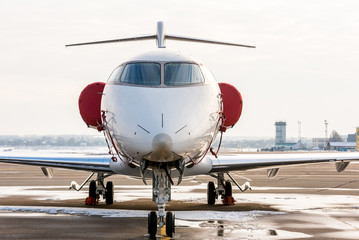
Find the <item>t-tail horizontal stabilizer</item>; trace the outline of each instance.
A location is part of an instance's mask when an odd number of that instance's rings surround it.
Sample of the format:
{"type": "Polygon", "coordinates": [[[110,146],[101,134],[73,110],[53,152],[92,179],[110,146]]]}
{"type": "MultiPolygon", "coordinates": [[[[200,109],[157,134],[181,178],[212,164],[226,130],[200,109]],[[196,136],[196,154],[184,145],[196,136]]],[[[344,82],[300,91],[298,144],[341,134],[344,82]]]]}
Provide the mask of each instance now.
{"type": "Polygon", "coordinates": [[[200,43],[215,44],[231,46],[243,47],[250,48],[257,48],[254,46],[241,44],[218,41],[203,39],[187,37],[182,36],[165,34],[163,21],[162,23],[161,21],[157,23],[157,33],[154,35],[143,35],[143,36],[123,38],[110,40],[99,41],[80,43],[64,45],[67,47],[76,46],[88,45],[99,44],[114,43],[119,42],[138,41],[143,40],[156,39],[157,44],[158,48],[164,48],[166,47],[165,43],[166,39],[181,41],[197,42],[200,43]]]}

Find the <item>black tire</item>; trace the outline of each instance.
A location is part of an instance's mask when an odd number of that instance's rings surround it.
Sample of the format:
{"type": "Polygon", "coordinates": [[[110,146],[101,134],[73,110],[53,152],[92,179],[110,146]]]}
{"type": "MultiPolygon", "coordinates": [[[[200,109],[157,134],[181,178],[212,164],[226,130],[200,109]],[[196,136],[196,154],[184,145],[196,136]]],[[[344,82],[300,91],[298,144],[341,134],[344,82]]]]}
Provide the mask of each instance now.
{"type": "Polygon", "coordinates": [[[175,233],[175,214],[173,214],[173,233],[175,233]]]}
{"type": "Polygon", "coordinates": [[[154,239],[156,238],[157,228],[157,215],[155,211],[151,211],[148,215],[148,234],[150,235],[150,239],[154,239]]]}
{"type": "Polygon", "coordinates": [[[225,183],[225,197],[232,196],[232,187],[231,182],[227,181],[225,183]]]}
{"type": "Polygon", "coordinates": [[[89,189],[89,197],[91,197],[95,199],[97,198],[97,192],[96,194],[97,188],[97,184],[95,180],[93,180],[90,182],[89,189]]]}
{"type": "Polygon", "coordinates": [[[171,212],[167,212],[166,215],[166,234],[167,236],[172,238],[173,237],[173,233],[175,233],[175,215],[171,212]]]}
{"type": "Polygon", "coordinates": [[[216,200],[216,195],[214,182],[210,182],[208,183],[207,192],[207,201],[208,205],[214,205],[216,200]]]}
{"type": "Polygon", "coordinates": [[[106,198],[105,198],[107,206],[108,205],[109,205],[113,204],[114,190],[113,182],[109,181],[110,182],[107,182],[106,186],[106,190],[105,194],[106,198]]]}

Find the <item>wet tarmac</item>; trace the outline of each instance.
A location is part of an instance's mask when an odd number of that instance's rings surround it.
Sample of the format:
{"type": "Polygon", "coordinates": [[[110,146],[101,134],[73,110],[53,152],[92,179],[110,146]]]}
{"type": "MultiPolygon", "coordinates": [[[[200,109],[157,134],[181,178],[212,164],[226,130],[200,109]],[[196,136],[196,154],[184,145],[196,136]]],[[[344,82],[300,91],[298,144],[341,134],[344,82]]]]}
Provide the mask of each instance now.
{"type": "MultiPolygon", "coordinates": [[[[215,206],[207,206],[206,201],[206,183],[214,180],[206,175],[185,179],[181,185],[172,189],[172,200],[167,209],[176,213],[176,233],[173,239],[345,239],[359,239],[359,164],[351,163],[345,172],[337,173],[334,164],[321,164],[287,168],[282,168],[275,179],[268,179],[265,170],[232,173],[237,182],[251,181],[253,191],[242,193],[233,187],[233,192],[236,202],[235,206],[223,206],[218,200],[215,206]]],[[[79,192],[68,190],[71,180],[82,182],[90,173],[58,169],[54,169],[54,178],[46,179],[38,167],[0,164],[0,239],[149,239],[147,233],[147,213],[157,207],[151,200],[151,187],[143,185],[142,181],[121,176],[112,176],[108,179],[115,183],[115,203],[111,206],[106,206],[103,200],[95,207],[85,206],[83,201],[87,195],[87,187],[79,192]]],[[[158,239],[168,239],[158,230],[158,239]]]]}

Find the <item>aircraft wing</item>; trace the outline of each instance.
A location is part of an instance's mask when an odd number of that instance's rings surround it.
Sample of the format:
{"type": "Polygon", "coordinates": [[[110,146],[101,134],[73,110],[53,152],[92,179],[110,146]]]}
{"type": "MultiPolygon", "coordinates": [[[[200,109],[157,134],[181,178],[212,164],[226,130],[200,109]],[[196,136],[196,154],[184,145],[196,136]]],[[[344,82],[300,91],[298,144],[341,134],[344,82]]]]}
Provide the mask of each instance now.
{"type": "MultiPolygon", "coordinates": [[[[276,168],[294,165],[334,162],[338,172],[343,171],[348,165],[350,161],[359,161],[359,152],[354,152],[350,153],[280,153],[236,154],[219,155],[217,159],[213,156],[209,155],[205,158],[209,158],[209,169],[205,173],[214,173],[251,170],[258,169],[267,169],[276,168]]],[[[52,153],[20,152],[2,152],[0,155],[0,162],[54,168],[63,168],[77,170],[96,172],[113,173],[110,167],[111,155],[105,154],[84,154],[72,153],[64,154],[52,153]]],[[[198,174],[204,174],[201,170],[198,174]]]]}
{"type": "Polygon", "coordinates": [[[268,169],[294,165],[307,164],[321,163],[330,162],[335,162],[337,171],[340,172],[346,168],[350,161],[359,161],[359,152],[344,153],[329,153],[285,153],[281,154],[276,153],[272,154],[264,154],[260,153],[256,154],[243,154],[223,155],[219,155],[217,159],[213,156],[208,156],[212,162],[212,166],[211,173],[222,172],[239,171],[257,169],[264,168],[268,169]]]}
{"type": "Polygon", "coordinates": [[[0,155],[0,162],[16,164],[29,165],[37,166],[41,167],[58,168],[64,168],[68,169],[88,171],[95,172],[112,173],[113,172],[110,168],[109,164],[111,159],[111,155],[103,155],[81,154],[74,153],[68,154],[47,154],[30,152],[30,153],[15,153],[10,152],[8,153],[2,152],[0,155]]]}

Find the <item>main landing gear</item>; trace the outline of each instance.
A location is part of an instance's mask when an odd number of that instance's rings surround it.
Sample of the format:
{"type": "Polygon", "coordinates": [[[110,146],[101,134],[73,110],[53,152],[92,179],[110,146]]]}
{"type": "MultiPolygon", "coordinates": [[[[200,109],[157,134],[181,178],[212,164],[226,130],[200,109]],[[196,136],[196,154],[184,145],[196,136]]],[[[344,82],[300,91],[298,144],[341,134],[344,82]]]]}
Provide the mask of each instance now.
{"type": "Polygon", "coordinates": [[[92,180],[89,185],[89,195],[85,202],[87,206],[88,205],[97,205],[101,195],[105,200],[106,204],[109,205],[113,204],[114,189],[113,182],[110,181],[106,183],[106,187],[105,188],[104,182],[104,178],[108,177],[110,175],[105,175],[102,173],[98,173],[97,179],[96,180],[92,180]]]}
{"type": "MultiPolygon", "coordinates": [[[[217,189],[215,186],[214,182],[209,182],[207,188],[207,201],[208,205],[214,205],[218,197],[221,196],[222,201],[224,205],[234,205],[235,200],[234,199],[232,195],[232,185],[230,181],[226,181],[223,173],[220,173],[216,175],[211,174],[211,176],[217,179],[217,189]]],[[[239,189],[243,192],[249,189],[252,190],[248,181],[244,185],[240,186],[233,178],[228,172],[227,174],[232,181],[239,189]]]]}
{"type": "MultiPolygon", "coordinates": [[[[105,187],[104,183],[104,179],[112,175],[110,174],[99,173],[97,174],[97,178],[96,180],[92,180],[89,185],[89,196],[86,198],[85,203],[87,205],[97,205],[101,195],[105,200],[107,205],[109,205],[113,204],[114,188],[113,184],[111,181],[107,182],[106,187],[105,187]]],[[[95,173],[91,173],[87,179],[80,185],[78,184],[74,181],[71,182],[71,185],[69,189],[73,189],[79,192],[92,177],[95,173]]]]}

